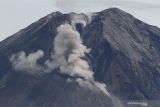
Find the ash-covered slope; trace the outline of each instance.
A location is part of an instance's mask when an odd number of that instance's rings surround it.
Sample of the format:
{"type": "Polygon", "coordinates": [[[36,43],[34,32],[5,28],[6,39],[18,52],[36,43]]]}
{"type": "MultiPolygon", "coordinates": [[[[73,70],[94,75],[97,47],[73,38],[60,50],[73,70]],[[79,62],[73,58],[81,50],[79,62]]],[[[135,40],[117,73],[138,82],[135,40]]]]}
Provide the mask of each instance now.
{"type": "Polygon", "coordinates": [[[111,99],[102,92],[92,91],[87,88],[81,87],[75,81],[68,82],[69,75],[65,75],[55,71],[50,73],[34,75],[29,75],[23,72],[18,72],[14,69],[10,60],[11,56],[20,52],[23,51],[27,54],[33,53],[40,49],[44,52],[44,56],[37,62],[41,65],[44,65],[45,61],[49,59],[54,47],[53,42],[57,34],[57,27],[68,22],[70,24],[80,33],[84,43],[92,51],[85,56],[91,68],[95,72],[94,76],[97,81],[106,83],[109,91],[111,93],[123,100],[160,100],[160,29],[146,24],[135,18],[127,13],[115,8],[111,8],[98,13],[94,13],[91,17],[84,14],[77,14],[73,13],[69,14],[64,14],[57,12],[51,14],[43,18],[17,33],[0,43],[0,106],[3,107],[76,107],[113,107],[111,99]]]}

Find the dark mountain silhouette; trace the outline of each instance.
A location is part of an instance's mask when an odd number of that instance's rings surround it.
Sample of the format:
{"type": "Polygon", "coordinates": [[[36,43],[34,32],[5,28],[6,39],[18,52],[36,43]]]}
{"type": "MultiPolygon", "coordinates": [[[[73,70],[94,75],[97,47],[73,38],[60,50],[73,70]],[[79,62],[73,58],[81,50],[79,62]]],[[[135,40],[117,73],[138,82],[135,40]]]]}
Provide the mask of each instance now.
{"type": "MultiPolygon", "coordinates": [[[[93,14],[91,18],[84,14],[78,14],[74,13],[64,14],[57,12],[52,13],[18,32],[0,43],[0,107],[112,107],[112,100],[101,92],[95,92],[81,87],[75,82],[68,83],[67,80],[69,76],[55,72],[42,75],[30,75],[15,71],[13,68],[9,59],[12,55],[23,51],[27,54],[34,52],[40,49],[44,51],[44,57],[40,59],[39,63],[43,64],[46,59],[50,58],[50,54],[53,50],[53,41],[57,33],[57,27],[65,23],[74,24],[76,29],[81,35],[82,40],[87,47],[91,48],[91,52],[85,56],[91,67],[95,73],[95,79],[100,82],[105,82],[110,93],[119,98],[122,102],[128,100],[144,100],[151,101],[160,99],[160,29],[154,26],[149,25],[137,19],[131,15],[123,11],[116,8],[112,8],[93,14]],[[83,20],[87,24],[84,26],[83,20]]],[[[154,105],[152,103],[151,107],[158,107],[155,102],[154,105]]]]}

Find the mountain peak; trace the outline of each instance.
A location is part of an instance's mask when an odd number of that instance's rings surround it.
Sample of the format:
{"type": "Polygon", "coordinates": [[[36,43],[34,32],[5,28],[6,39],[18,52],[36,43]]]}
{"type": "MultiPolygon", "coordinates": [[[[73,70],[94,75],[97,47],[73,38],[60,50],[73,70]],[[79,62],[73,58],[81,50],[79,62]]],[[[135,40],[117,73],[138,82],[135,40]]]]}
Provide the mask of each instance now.
{"type": "Polygon", "coordinates": [[[124,11],[118,8],[114,7],[113,8],[109,8],[104,10],[102,10],[102,12],[105,11],[117,12],[121,12],[124,11]]]}

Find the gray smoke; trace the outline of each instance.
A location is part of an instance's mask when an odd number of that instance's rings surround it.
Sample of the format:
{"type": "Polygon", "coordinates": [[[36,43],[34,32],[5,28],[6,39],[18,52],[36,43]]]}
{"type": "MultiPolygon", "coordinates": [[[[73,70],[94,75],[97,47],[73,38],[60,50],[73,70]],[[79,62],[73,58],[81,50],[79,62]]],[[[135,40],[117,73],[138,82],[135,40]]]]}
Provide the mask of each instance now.
{"type": "Polygon", "coordinates": [[[26,73],[33,74],[37,73],[41,71],[43,67],[41,65],[37,64],[37,61],[44,56],[44,52],[42,50],[38,50],[37,52],[29,54],[30,55],[26,55],[26,53],[24,51],[20,52],[17,54],[12,55],[12,57],[10,59],[11,62],[13,67],[16,71],[20,71],[26,73]]]}
{"type": "Polygon", "coordinates": [[[84,86],[89,88],[90,89],[96,89],[96,90],[104,92],[105,94],[109,96],[109,94],[107,90],[106,89],[106,85],[98,82],[94,80],[94,74],[91,70],[88,63],[84,58],[85,57],[85,53],[89,53],[91,51],[85,46],[84,46],[80,37],[80,35],[77,31],[73,30],[72,26],[68,25],[70,24],[66,24],[59,26],[58,29],[57,28],[58,34],[55,38],[54,43],[53,41],[54,49],[54,54],[52,54],[52,60],[47,60],[46,63],[48,70],[47,68],[46,72],[51,72],[55,69],[58,68],[60,69],[60,73],[65,74],[78,79],[75,80],[79,83],[80,86],[84,86]]]}
{"type": "Polygon", "coordinates": [[[83,45],[78,32],[73,30],[71,26],[68,24],[64,24],[66,25],[62,25],[56,30],[58,31],[58,35],[56,36],[53,44],[54,46],[54,52],[55,52],[52,56],[52,61],[47,60],[46,63],[46,64],[50,69],[48,70],[52,70],[59,66],[61,73],[68,74],[71,76],[76,76],[83,77],[86,79],[93,79],[93,72],[91,72],[88,63],[83,59],[81,58],[85,56],[85,54],[90,50],[83,45]]]}

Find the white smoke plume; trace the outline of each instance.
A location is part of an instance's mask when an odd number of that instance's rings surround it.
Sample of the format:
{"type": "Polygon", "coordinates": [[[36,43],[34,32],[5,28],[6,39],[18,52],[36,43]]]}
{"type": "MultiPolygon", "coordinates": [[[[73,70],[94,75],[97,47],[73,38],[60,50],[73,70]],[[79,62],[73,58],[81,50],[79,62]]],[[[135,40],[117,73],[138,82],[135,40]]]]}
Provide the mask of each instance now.
{"type": "Polygon", "coordinates": [[[72,26],[69,25],[69,24],[66,24],[59,26],[57,30],[58,31],[58,35],[56,36],[53,45],[54,43],[54,54],[52,54],[52,60],[48,60],[47,59],[46,64],[48,67],[47,72],[52,72],[54,69],[59,68],[61,73],[64,74],[66,74],[72,77],[77,78],[76,80],[79,84],[81,86],[86,86],[91,89],[95,89],[103,92],[107,95],[109,96],[109,94],[107,90],[106,89],[106,85],[98,82],[94,80],[94,74],[92,70],[91,72],[88,62],[83,58],[85,57],[85,53],[89,53],[90,49],[89,49],[85,46],[84,46],[80,37],[80,35],[77,31],[73,30],[72,26]]]}
{"type": "Polygon", "coordinates": [[[81,58],[90,50],[83,45],[78,32],[73,30],[71,26],[68,24],[64,24],[66,25],[62,25],[57,29],[58,33],[58,34],[55,38],[54,43],[53,41],[54,49],[54,53],[52,56],[52,60],[47,60],[46,63],[50,69],[48,70],[52,70],[56,68],[57,67],[59,67],[61,72],[67,74],[71,75],[72,76],[77,76],[84,77],[87,79],[92,79],[93,75],[93,74],[90,70],[88,63],[83,59],[81,58]],[[87,71],[89,72],[86,72],[87,71]]]}
{"type": "Polygon", "coordinates": [[[38,60],[44,56],[44,52],[42,50],[38,50],[37,52],[29,54],[30,55],[25,55],[27,54],[23,51],[18,53],[19,54],[12,55],[12,58],[11,56],[10,60],[12,63],[13,68],[17,71],[20,71],[26,73],[33,74],[37,73],[41,71],[43,67],[38,64],[37,63],[38,60]]]}

